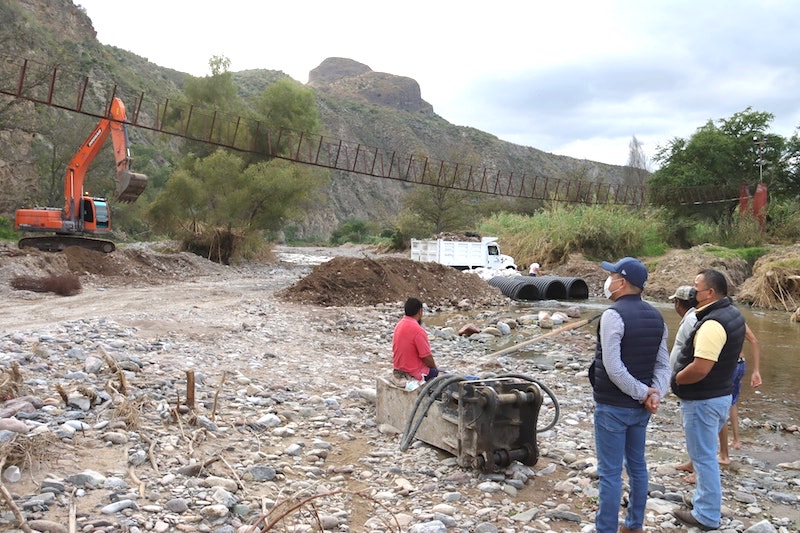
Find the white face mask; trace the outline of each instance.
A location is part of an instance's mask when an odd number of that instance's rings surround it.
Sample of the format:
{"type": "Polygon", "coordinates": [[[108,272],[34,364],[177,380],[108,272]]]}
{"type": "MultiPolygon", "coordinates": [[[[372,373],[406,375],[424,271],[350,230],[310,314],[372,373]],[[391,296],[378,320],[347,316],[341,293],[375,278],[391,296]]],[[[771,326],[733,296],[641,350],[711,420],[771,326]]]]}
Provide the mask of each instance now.
{"type": "Polygon", "coordinates": [[[607,299],[611,299],[611,296],[620,289],[618,288],[617,290],[613,291],[610,290],[610,287],[614,280],[610,275],[605,281],[604,284],[603,291],[604,289],[604,294],[607,299]]]}

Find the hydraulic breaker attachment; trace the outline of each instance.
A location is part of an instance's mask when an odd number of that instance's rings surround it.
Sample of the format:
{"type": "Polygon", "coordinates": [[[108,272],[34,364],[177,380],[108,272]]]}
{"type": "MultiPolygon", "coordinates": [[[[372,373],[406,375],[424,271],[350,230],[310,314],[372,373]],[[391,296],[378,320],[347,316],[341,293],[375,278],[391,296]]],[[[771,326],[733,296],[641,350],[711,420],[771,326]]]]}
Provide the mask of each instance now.
{"type": "Polygon", "coordinates": [[[521,375],[501,376],[484,379],[467,379],[461,376],[442,374],[422,387],[410,392],[391,383],[389,379],[377,378],[377,422],[390,424],[398,428],[405,428],[400,448],[406,450],[414,438],[454,455],[459,465],[489,472],[505,467],[515,460],[532,467],[538,461],[538,448],[536,438],[539,412],[543,402],[543,392],[536,382],[521,375]]]}

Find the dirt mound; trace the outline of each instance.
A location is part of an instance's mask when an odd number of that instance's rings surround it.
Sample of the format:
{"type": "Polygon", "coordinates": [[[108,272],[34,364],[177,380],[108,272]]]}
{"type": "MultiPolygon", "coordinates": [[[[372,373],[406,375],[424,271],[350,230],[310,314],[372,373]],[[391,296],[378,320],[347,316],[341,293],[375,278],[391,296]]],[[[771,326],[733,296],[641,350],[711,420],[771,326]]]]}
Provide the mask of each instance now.
{"type": "Polygon", "coordinates": [[[125,267],[121,257],[115,254],[108,254],[75,246],[72,246],[65,249],[62,253],[66,262],[67,269],[72,273],[80,275],[90,274],[106,276],[119,276],[124,274],[125,267]]]}
{"type": "MultiPolygon", "coordinates": [[[[700,245],[687,250],[671,250],[664,255],[656,258],[642,258],[649,272],[645,298],[653,300],[667,300],[679,285],[692,285],[698,272],[707,268],[713,268],[721,271],[728,277],[730,295],[737,295],[739,286],[746,280],[750,273],[749,265],[742,258],[721,258],[710,252],[710,245],[700,245]]],[[[569,277],[579,277],[585,280],[592,294],[601,295],[603,283],[609,273],[600,268],[600,261],[590,261],[580,254],[572,254],[566,264],[556,267],[549,271],[541,271],[541,275],[551,275],[569,277]]],[[[620,258],[609,258],[608,261],[615,261],[620,258]]]]}
{"type": "Polygon", "coordinates": [[[79,276],[82,281],[102,280],[102,284],[108,286],[121,285],[158,284],[177,279],[185,279],[191,276],[214,273],[226,269],[222,266],[187,252],[174,253],[168,250],[161,252],[152,245],[132,245],[108,254],[76,247],[70,247],[59,253],[46,252],[30,249],[21,250],[10,244],[2,243],[0,247],[0,281],[7,282],[20,276],[38,278],[72,275],[79,276]]]}
{"type": "Polygon", "coordinates": [[[164,253],[151,249],[139,247],[118,249],[115,253],[107,254],[77,247],[70,247],[62,252],[66,259],[68,271],[78,275],[87,275],[109,277],[143,278],[149,281],[155,281],[159,279],[169,279],[182,278],[192,273],[220,270],[225,268],[194,254],[186,252],[170,253],[164,253]]]}
{"type": "Polygon", "coordinates": [[[582,279],[586,282],[591,294],[597,295],[601,295],[603,285],[608,273],[600,268],[600,262],[587,260],[581,253],[570,254],[566,263],[557,266],[551,269],[539,269],[539,276],[577,277],[582,279]]]}
{"type": "Polygon", "coordinates": [[[778,310],[793,311],[800,307],[800,244],[772,252],[758,259],[755,263],[753,269],[753,276],[746,280],[742,287],[739,297],[739,301],[750,304],[754,306],[778,310]]]}
{"type": "Polygon", "coordinates": [[[365,306],[402,301],[412,296],[417,297],[430,306],[465,306],[465,301],[480,306],[499,304],[506,300],[499,290],[477,276],[435,263],[421,262],[396,257],[374,258],[359,258],[337,257],[315,267],[310,274],[291,286],[276,293],[278,297],[294,302],[330,306],[365,306]]]}
{"type": "Polygon", "coordinates": [[[645,261],[649,271],[649,279],[646,293],[650,298],[667,299],[679,285],[692,285],[697,274],[703,269],[712,268],[720,271],[726,275],[729,285],[729,295],[734,296],[739,293],[739,288],[751,273],[751,269],[747,262],[739,257],[721,258],[710,251],[711,245],[703,244],[687,250],[672,250],[663,256],[645,261]]]}

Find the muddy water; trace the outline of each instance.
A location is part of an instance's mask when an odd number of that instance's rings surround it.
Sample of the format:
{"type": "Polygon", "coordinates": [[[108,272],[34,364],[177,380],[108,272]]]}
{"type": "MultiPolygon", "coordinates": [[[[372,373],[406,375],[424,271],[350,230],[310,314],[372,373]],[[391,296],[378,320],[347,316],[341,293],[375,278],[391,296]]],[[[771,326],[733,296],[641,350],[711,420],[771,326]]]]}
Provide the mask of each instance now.
{"type": "MultiPolygon", "coordinates": [[[[758,390],[753,390],[749,384],[752,365],[747,342],[744,349],[748,367],[743,383],[739,404],[740,417],[765,422],[776,422],[785,426],[800,425],[800,331],[800,323],[790,323],[788,312],[766,311],[740,307],[750,327],[759,339],[761,348],[761,372],[763,384],[758,390]]],[[[511,313],[503,313],[503,316],[516,316],[536,313],[543,309],[551,311],[573,305],[566,302],[514,302],[511,313]]],[[[671,348],[680,318],[674,311],[672,304],[652,302],[662,312],[669,329],[669,347],[671,348]]],[[[600,298],[574,302],[582,308],[584,319],[600,313],[608,307],[610,301],[600,298]]],[[[460,323],[456,323],[457,318],[448,314],[443,314],[436,316],[427,316],[425,321],[432,325],[451,325],[457,328],[463,325],[463,314],[460,323]]],[[[517,355],[535,358],[542,357],[534,343],[528,351],[520,350],[517,355]]],[[[582,328],[583,331],[594,333],[596,329],[596,322],[582,328]]],[[[474,323],[481,324],[479,317],[474,323]]],[[[498,345],[498,349],[507,347],[498,345]]]]}
{"type": "MultiPolygon", "coordinates": [[[[747,362],[747,371],[742,383],[742,389],[739,402],[740,417],[749,417],[755,419],[776,420],[785,424],[800,424],[800,389],[797,384],[800,379],[800,324],[789,322],[789,312],[764,311],[740,307],[748,325],[758,338],[762,354],[760,368],[763,385],[756,390],[749,386],[750,375],[752,368],[749,343],[745,342],[744,351],[747,362]]],[[[658,305],[667,322],[670,332],[670,347],[678,326],[679,318],[671,305],[658,305]]]]}

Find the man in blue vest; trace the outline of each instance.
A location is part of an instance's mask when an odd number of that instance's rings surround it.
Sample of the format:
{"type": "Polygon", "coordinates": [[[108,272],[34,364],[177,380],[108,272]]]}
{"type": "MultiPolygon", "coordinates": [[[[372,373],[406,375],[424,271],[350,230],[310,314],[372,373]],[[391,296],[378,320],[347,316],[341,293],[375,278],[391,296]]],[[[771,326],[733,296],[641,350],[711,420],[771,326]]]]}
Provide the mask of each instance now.
{"type": "Polygon", "coordinates": [[[635,258],[627,257],[613,264],[604,261],[601,266],[610,273],[604,285],[604,295],[615,303],[600,316],[595,357],[589,372],[595,402],[594,425],[599,485],[599,507],[596,517],[596,533],[642,533],[645,509],[648,492],[648,476],[645,454],[646,429],[651,415],[657,411],[661,399],[666,394],[670,375],[669,354],[667,348],[667,327],[660,312],[641,298],[648,276],[646,267],[635,258]],[[626,466],[630,487],[629,502],[624,523],[618,530],[622,491],[622,464],[626,466]]]}
{"type": "Polygon", "coordinates": [[[718,433],[726,423],[731,405],[733,388],[733,377],[743,345],[746,328],[745,319],[727,297],[728,287],[725,275],[715,269],[706,269],[696,276],[694,284],[697,303],[696,313],[697,323],[678,358],[671,380],[672,391],[681,401],[681,411],[688,452],[695,472],[696,484],[691,510],[674,510],[673,515],[683,523],[706,530],[718,528],[721,516],[722,497],[719,464],[717,458],[718,433]]]}

